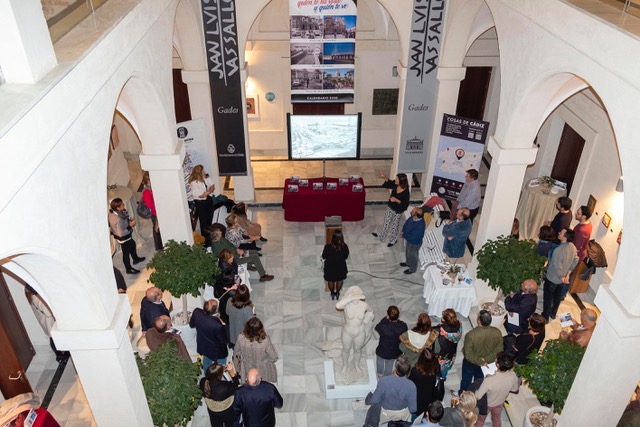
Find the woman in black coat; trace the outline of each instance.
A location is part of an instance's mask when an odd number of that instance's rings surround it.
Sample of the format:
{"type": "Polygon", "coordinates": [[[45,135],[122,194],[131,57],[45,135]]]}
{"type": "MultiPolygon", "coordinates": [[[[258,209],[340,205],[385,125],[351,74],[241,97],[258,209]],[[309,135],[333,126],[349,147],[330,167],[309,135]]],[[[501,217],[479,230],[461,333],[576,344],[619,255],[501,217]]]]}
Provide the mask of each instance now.
{"type": "Polygon", "coordinates": [[[203,392],[208,411],[210,422],[212,427],[232,427],[235,421],[235,417],[232,405],[234,400],[234,395],[240,384],[240,378],[234,368],[233,364],[224,365],[214,362],[208,368],[205,375],[200,382],[200,387],[203,392]],[[223,375],[225,370],[230,374],[231,381],[224,380],[223,375]]]}
{"type": "Polygon", "coordinates": [[[434,388],[437,377],[439,373],[439,364],[437,355],[429,348],[425,348],[421,353],[416,364],[412,369],[408,377],[416,386],[417,392],[417,411],[414,415],[414,419],[419,414],[423,414],[430,403],[437,400],[434,394],[434,388]]]}
{"type": "Polygon", "coordinates": [[[220,274],[215,278],[214,291],[214,295],[219,301],[218,305],[221,319],[228,325],[229,319],[226,310],[227,301],[232,295],[240,281],[238,274],[238,265],[234,258],[234,253],[227,249],[224,249],[220,252],[219,257],[218,266],[220,270],[220,274]]]}
{"type": "Polygon", "coordinates": [[[344,243],[343,234],[340,230],[334,230],[332,237],[331,244],[325,245],[321,258],[325,260],[324,269],[324,278],[328,283],[332,299],[340,299],[340,292],[343,286],[343,282],[346,278],[347,274],[347,269],[346,260],[349,255],[349,247],[344,243]]]}

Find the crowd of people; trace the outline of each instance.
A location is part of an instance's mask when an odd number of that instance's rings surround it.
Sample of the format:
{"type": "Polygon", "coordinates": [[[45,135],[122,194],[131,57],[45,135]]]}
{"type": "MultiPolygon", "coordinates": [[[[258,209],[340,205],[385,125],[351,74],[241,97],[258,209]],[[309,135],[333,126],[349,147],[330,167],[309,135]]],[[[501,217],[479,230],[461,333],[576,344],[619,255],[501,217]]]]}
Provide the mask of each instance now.
{"type": "MultiPolygon", "coordinates": [[[[581,206],[574,215],[579,224],[571,230],[571,200],[562,196],[557,202],[558,215],[540,228],[538,253],[549,258],[544,280],[543,314],[537,314],[538,284],[534,279],[524,280],[520,291],[506,296],[506,337],[492,325],[492,315],[484,309],[478,313],[475,327],[464,335],[462,368],[457,392],[452,392],[451,407],[444,407],[442,386],[455,362],[458,346],[463,337],[463,326],[453,309],[443,310],[439,324],[433,326],[429,315],[421,312],[411,330],[400,318],[399,307],[391,305],[375,327],[379,337],[376,355],[377,388],[367,399],[366,427],[392,421],[417,424],[431,426],[482,426],[489,415],[493,426],[500,426],[503,405],[509,394],[518,392],[520,382],[513,370],[515,364],[526,364],[530,355],[540,350],[545,338],[545,324],[557,316],[558,307],[567,292],[577,265],[586,258],[591,229],[589,207],[581,206]],[[495,372],[486,376],[482,369],[495,363],[495,372]],[[509,322],[516,315],[517,321],[509,322]]],[[[219,257],[220,275],[214,278],[214,297],[193,312],[189,325],[197,330],[197,352],[201,356],[204,374],[200,384],[207,406],[212,426],[232,426],[241,417],[246,426],[275,426],[274,408],[282,407],[283,400],[276,387],[278,353],[256,312],[248,287],[239,280],[237,264],[247,264],[248,271],[258,271],[260,282],[272,281],[273,276],[266,273],[257,242],[267,242],[260,225],[250,221],[244,203],[232,205],[224,224],[211,224],[211,210],[224,205],[226,200],[211,198],[214,187],[202,169],[193,170],[191,185],[195,189],[196,213],[210,250],[219,257]]],[[[406,175],[400,174],[392,181],[382,173],[383,186],[391,191],[382,228],[372,234],[393,246],[399,238],[405,238],[406,275],[418,271],[418,255],[425,229],[424,213],[428,205],[412,209],[410,217],[400,229],[400,216],[409,206],[409,189],[406,175]]],[[[451,259],[461,258],[479,205],[478,171],[469,170],[451,221],[443,227],[445,254],[451,259]]],[[[174,332],[160,289],[151,286],[147,291],[141,305],[142,330],[152,351],[164,342],[174,341],[178,356],[191,361],[180,335],[174,332]]],[[[335,230],[323,250],[324,273],[331,295],[344,310],[350,299],[365,300],[361,295],[351,296],[360,288],[351,286],[342,299],[341,292],[346,278],[349,249],[340,230],[335,230]]],[[[123,260],[128,273],[132,273],[130,257],[135,264],[145,259],[137,256],[130,234],[135,221],[129,218],[121,200],[113,199],[109,221],[114,235],[123,246],[123,260]]],[[[559,338],[587,346],[596,324],[597,314],[593,309],[584,309],[568,331],[562,331],[559,338]]],[[[354,347],[353,364],[348,356],[353,339],[344,345],[347,355],[343,364],[356,370],[358,356],[354,347]]],[[[372,320],[373,312],[367,303],[362,315],[372,320]]],[[[511,237],[518,238],[517,226],[511,237]]],[[[144,189],[151,190],[148,178],[144,189]]]]}

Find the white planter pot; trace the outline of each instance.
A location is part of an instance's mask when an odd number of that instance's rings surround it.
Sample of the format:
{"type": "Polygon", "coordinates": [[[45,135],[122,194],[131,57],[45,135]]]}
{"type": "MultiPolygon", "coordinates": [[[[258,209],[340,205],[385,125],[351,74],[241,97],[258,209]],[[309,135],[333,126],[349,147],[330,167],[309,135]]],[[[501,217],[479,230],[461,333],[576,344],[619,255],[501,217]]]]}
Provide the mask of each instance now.
{"type": "MultiPolygon", "coordinates": [[[[543,412],[548,415],[550,408],[543,406],[535,406],[530,408],[529,408],[527,412],[523,421],[523,427],[533,427],[533,425],[530,421],[530,416],[532,413],[539,412],[543,412]]],[[[554,419],[559,422],[560,419],[558,414],[554,414],[554,419]]]]}
{"type": "MultiPolygon", "coordinates": [[[[498,304],[505,312],[501,315],[492,315],[492,319],[491,326],[500,327],[504,323],[505,319],[506,311],[504,303],[501,299],[498,304]]],[[[495,299],[493,298],[487,298],[479,300],[479,310],[481,310],[483,304],[488,303],[494,303],[495,299]]]]}
{"type": "MultiPolygon", "coordinates": [[[[186,343],[195,339],[196,337],[196,330],[190,327],[188,323],[185,325],[177,324],[173,317],[177,314],[182,313],[182,308],[180,307],[170,313],[172,319],[173,327],[179,330],[182,340],[186,343]]],[[[188,312],[192,313],[195,308],[188,306],[188,312]]]]}

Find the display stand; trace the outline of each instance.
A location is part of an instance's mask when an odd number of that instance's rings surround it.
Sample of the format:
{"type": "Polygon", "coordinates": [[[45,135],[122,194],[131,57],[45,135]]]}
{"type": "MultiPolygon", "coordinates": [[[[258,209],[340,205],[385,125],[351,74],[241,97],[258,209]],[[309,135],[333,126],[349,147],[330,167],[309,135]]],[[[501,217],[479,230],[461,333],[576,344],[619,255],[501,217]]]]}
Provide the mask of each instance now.
{"type": "Polygon", "coordinates": [[[324,360],[325,393],[326,399],[365,398],[369,392],[373,392],[376,388],[377,384],[377,377],[373,359],[366,359],[368,378],[368,383],[359,384],[341,385],[336,383],[334,367],[335,366],[333,360],[324,360]]]}
{"type": "MultiPolygon", "coordinates": [[[[326,216],[325,219],[325,244],[330,244],[332,239],[333,232],[336,230],[342,230],[342,216],[326,216]]],[[[327,281],[325,281],[325,292],[330,292],[327,281]]]]}

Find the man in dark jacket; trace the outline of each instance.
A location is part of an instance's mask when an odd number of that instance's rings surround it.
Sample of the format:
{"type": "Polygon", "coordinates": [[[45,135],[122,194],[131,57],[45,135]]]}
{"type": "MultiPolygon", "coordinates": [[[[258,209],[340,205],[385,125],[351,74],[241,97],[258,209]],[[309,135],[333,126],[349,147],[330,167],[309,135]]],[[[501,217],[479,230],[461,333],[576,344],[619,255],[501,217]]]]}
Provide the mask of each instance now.
{"type": "Polygon", "coordinates": [[[197,333],[197,352],[203,356],[203,368],[206,373],[208,367],[215,361],[221,364],[225,365],[228,354],[227,346],[229,342],[227,331],[225,325],[217,315],[218,311],[218,305],[216,300],[210,299],[204,303],[203,309],[197,308],[193,312],[189,324],[191,328],[195,328],[197,333]]]}
{"type": "Polygon", "coordinates": [[[400,335],[408,330],[407,324],[399,319],[399,309],[395,306],[389,306],[387,310],[387,316],[378,323],[375,328],[380,337],[378,345],[376,349],[376,359],[377,366],[376,368],[378,379],[384,376],[392,375],[393,368],[396,358],[402,353],[399,349],[400,339],[400,335]]]}
{"type": "Polygon", "coordinates": [[[156,319],[161,316],[169,316],[170,314],[162,299],[162,291],[156,287],[149,287],[146,291],[141,303],[140,314],[141,323],[143,334],[145,334],[147,330],[154,327],[155,318],[156,319]]]}
{"type": "Polygon", "coordinates": [[[512,293],[505,298],[505,307],[508,312],[505,325],[507,333],[518,334],[527,332],[528,328],[528,321],[531,315],[535,312],[537,305],[537,297],[538,285],[533,279],[527,279],[521,285],[521,291],[516,294],[512,293]],[[514,316],[514,312],[519,317],[518,326],[509,322],[509,318],[514,316]]]}
{"type": "Polygon", "coordinates": [[[233,404],[233,409],[237,419],[241,415],[243,419],[243,424],[236,424],[246,427],[274,427],[276,424],[275,412],[274,408],[281,408],[283,405],[283,399],[275,386],[268,382],[261,380],[260,373],[257,369],[251,369],[247,374],[247,382],[240,388],[236,391],[233,404]]]}

